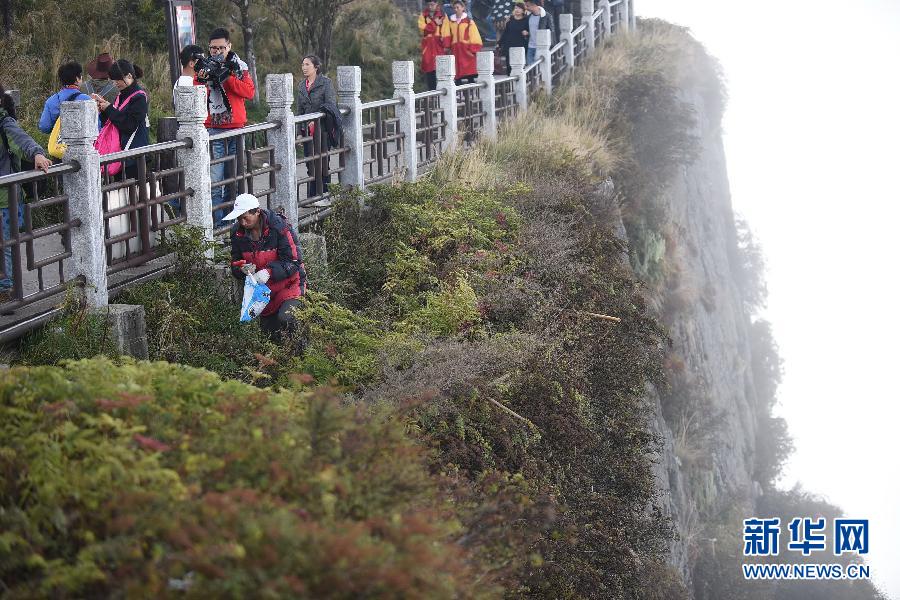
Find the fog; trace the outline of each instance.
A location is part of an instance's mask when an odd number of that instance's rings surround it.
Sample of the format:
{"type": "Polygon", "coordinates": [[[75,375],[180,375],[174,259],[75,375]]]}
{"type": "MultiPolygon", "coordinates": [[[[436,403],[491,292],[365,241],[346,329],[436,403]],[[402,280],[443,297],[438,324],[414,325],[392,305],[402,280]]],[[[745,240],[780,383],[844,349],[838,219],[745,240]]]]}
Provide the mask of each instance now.
{"type": "Polygon", "coordinates": [[[900,420],[896,374],[900,332],[897,307],[898,220],[900,209],[897,187],[900,91],[900,3],[895,0],[860,0],[851,3],[832,0],[800,0],[755,4],[701,0],[636,0],[638,16],[662,18],[688,27],[723,64],[731,97],[724,122],[727,159],[735,209],[747,218],[768,258],[769,305],[763,316],[770,320],[784,360],[785,373],[777,412],[786,418],[797,448],[779,485],[788,489],[796,483],[842,507],[850,518],[870,518],[870,563],[876,584],[892,598],[900,599],[900,533],[898,444],[900,420]]]}

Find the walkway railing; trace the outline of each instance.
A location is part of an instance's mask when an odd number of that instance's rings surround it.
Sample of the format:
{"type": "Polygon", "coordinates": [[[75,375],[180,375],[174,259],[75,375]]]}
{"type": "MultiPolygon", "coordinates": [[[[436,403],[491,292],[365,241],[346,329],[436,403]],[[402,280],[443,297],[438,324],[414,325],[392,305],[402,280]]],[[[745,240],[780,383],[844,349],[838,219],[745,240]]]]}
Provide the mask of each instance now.
{"type": "Polygon", "coordinates": [[[477,53],[477,82],[455,86],[455,58],[449,55],[437,57],[438,90],[414,93],[414,62],[400,61],[393,63],[394,98],[361,103],[361,68],[338,66],[337,91],[344,124],[343,132],[331,139],[325,114],[293,115],[294,82],[291,74],[269,75],[266,80],[267,122],[212,135],[204,128],[207,107],[205,87],[176,87],[177,136],[174,140],[101,157],[92,146],[97,134],[97,105],[83,101],[62,104],[62,139],[69,145],[64,162],[45,173],[36,172],[0,177],[0,200],[7,198],[11,216],[22,215],[19,225],[0,231],[0,246],[6,255],[0,270],[0,283],[12,286],[0,300],[0,341],[17,336],[50,315],[67,285],[82,285],[87,302],[94,307],[104,306],[111,295],[138,279],[166,269],[170,263],[165,232],[180,222],[198,227],[209,240],[227,236],[230,223],[221,221],[240,193],[249,192],[299,226],[313,224],[330,212],[330,184],[362,187],[394,179],[415,180],[445,152],[474,144],[480,137],[496,138],[500,123],[527,110],[540,94],[553,94],[611,34],[634,27],[633,0],[567,0],[581,13],[559,15],[560,40],[551,47],[551,31],[538,31],[535,61],[527,67],[524,48],[510,50],[510,76],[495,76],[493,51],[477,53]],[[122,162],[125,168],[115,175],[101,174],[101,167],[122,162]]]}

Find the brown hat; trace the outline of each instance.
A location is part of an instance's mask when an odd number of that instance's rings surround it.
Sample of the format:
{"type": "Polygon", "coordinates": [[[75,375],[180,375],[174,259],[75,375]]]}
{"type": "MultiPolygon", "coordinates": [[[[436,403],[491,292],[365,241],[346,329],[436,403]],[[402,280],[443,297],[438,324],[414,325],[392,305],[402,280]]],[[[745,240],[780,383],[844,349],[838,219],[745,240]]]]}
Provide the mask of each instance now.
{"type": "Polygon", "coordinates": [[[109,71],[113,63],[113,59],[109,53],[104,52],[100,54],[92,61],[87,65],[86,69],[91,78],[96,79],[109,79],[109,71]]]}

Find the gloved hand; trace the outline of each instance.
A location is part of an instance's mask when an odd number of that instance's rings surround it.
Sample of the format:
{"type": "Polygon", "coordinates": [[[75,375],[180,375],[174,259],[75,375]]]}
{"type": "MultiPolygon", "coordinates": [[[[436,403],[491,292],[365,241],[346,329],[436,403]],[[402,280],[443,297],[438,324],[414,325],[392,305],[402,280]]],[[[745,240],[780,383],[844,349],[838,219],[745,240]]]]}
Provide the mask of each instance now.
{"type": "Polygon", "coordinates": [[[241,266],[241,270],[245,275],[249,276],[254,274],[256,270],[255,264],[251,263],[247,263],[241,266]]]}
{"type": "Polygon", "coordinates": [[[269,279],[271,274],[269,269],[263,269],[255,273],[255,278],[257,282],[263,284],[267,283],[269,279]]]}

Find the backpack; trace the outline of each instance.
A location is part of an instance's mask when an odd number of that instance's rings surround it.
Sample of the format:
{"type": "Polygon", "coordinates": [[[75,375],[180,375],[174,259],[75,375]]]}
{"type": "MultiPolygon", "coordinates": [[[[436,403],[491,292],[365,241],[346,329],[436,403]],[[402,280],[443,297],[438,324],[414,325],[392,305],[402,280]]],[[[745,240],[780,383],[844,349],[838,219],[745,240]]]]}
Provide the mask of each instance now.
{"type": "MultiPolygon", "coordinates": [[[[105,155],[130,149],[131,144],[137,132],[137,129],[132,133],[124,149],[121,146],[121,142],[118,128],[113,124],[111,120],[107,120],[104,124],[94,144],[100,155],[105,155]]],[[[117,175],[122,169],[123,165],[121,161],[118,161],[101,166],[101,172],[105,172],[109,175],[117,175]]],[[[132,94],[120,105],[119,103],[120,97],[117,97],[112,107],[118,109],[124,109],[132,98],[140,94],[147,96],[145,90],[138,90],[132,94]]]]}
{"type": "MultiPolygon", "coordinates": [[[[61,123],[61,114],[57,119],[51,132],[48,142],[48,152],[53,158],[62,159],[66,150],[66,145],[60,141],[61,123]]],[[[60,104],[65,101],[69,101],[76,96],[81,94],[81,90],[73,90],[75,93],[71,95],[65,100],[60,99],[60,104]]],[[[58,92],[56,96],[60,96],[58,92]]]]}

